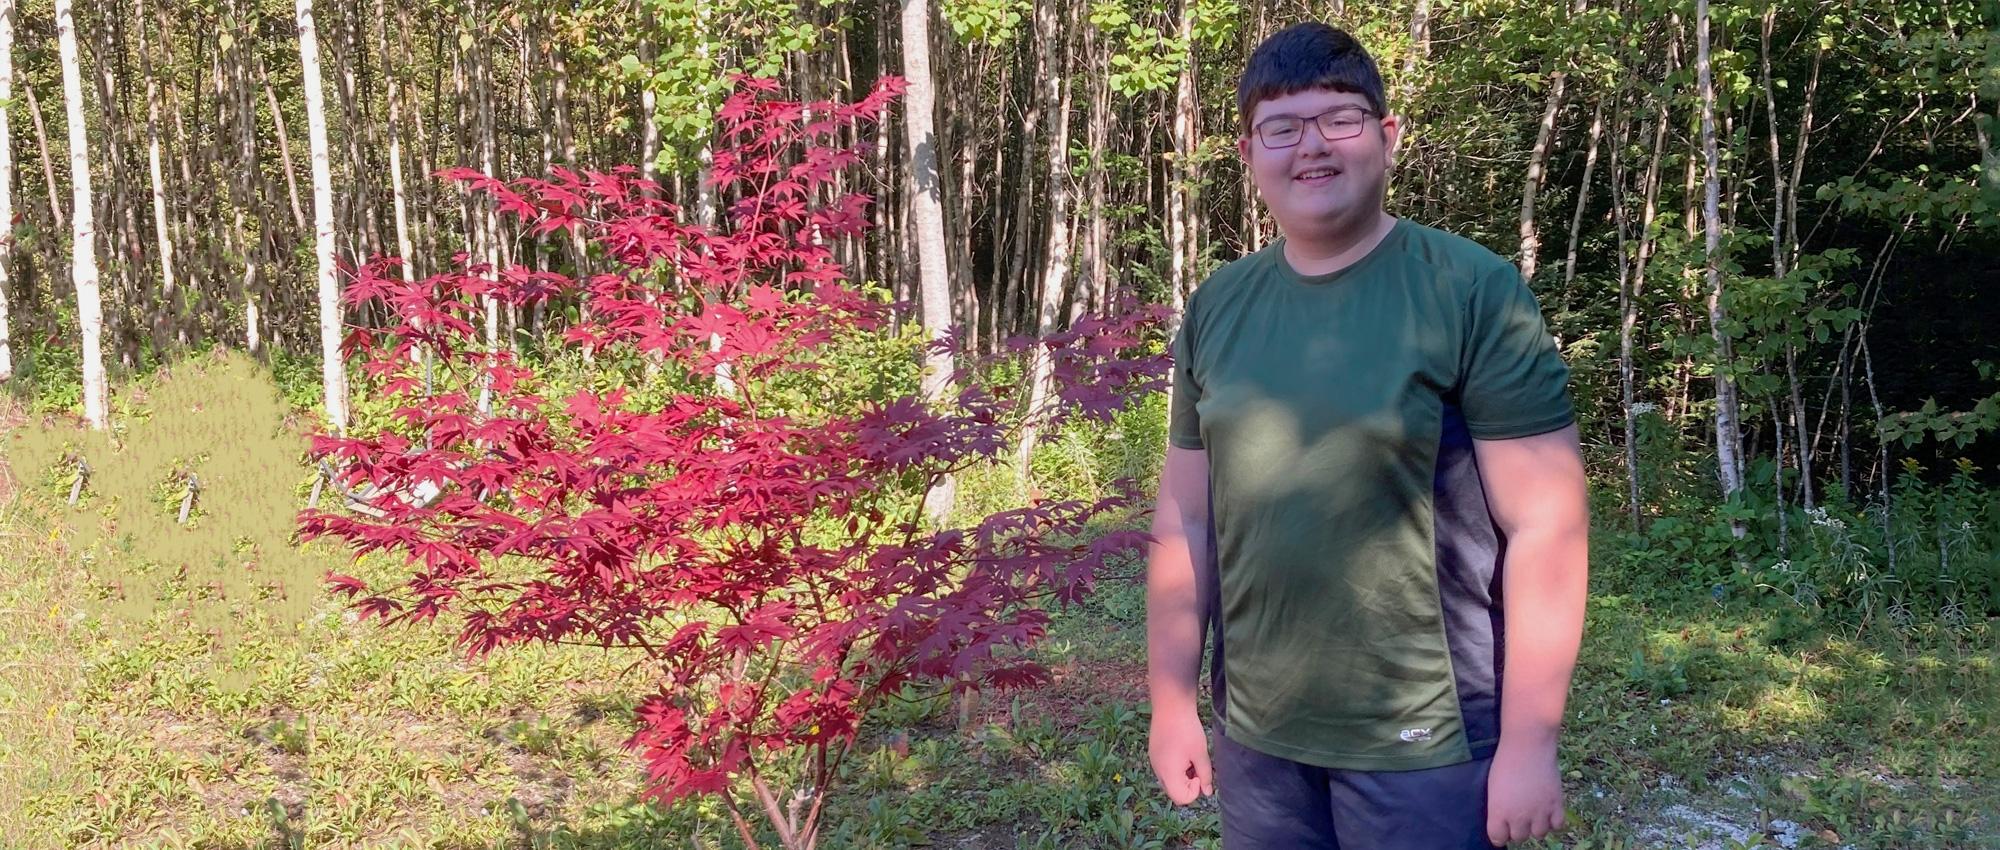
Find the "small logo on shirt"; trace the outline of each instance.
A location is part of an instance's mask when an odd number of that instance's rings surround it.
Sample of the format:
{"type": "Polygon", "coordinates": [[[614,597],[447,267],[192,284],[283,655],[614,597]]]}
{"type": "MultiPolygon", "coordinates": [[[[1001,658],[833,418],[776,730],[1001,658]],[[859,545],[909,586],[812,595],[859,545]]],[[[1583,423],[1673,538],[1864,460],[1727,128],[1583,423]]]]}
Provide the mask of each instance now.
{"type": "Polygon", "coordinates": [[[1399,734],[1400,739],[1405,742],[1422,742],[1429,741],[1432,736],[1432,730],[1429,728],[1412,728],[1402,730],[1399,734]]]}

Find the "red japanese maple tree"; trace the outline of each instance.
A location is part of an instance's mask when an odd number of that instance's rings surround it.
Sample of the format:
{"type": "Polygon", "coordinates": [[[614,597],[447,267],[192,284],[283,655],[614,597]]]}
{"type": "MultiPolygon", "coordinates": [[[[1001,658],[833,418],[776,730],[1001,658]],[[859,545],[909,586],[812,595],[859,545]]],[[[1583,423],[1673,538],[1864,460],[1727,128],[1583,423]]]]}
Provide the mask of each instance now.
{"type": "Polygon", "coordinates": [[[1128,502],[1051,500],[986,516],[967,528],[925,528],[917,508],[930,481],[999,457],[1027,421],[1051,435],[1066,418],[1106,419],[1162,386],[1165,358],[1152,353],[1163,310],[1129,305],[1031,345],[1055,364],[1055,402],[1025,411],[1011,387],[984,387],[962,372],[954,396],[934,403],[914,396],[815,411],[770,402],[772,386],[837,380],[817,360],[846,335],[887,331],[889,308],[852,288],[826,243],[866,227],[869,197],[853,193],[815,204],[862,156],[839,145],[840,130],[880,119],[902,86],[888,78],[858,103],[782,101],[770,81],[744,79],[720,111],[712,180],[718,197],[736,199],[713,228],[692,223],[628,169],[505,181],[460,168],[441,175],[470,185],[538,235],[579,227],[618,267],[581,283],[551,272],[472,265],[407,285],[386,260],[356,270],[347,298],[380,303],[395,322],[353,331],[348,343],[381,395],[395,400],[393,423],[372,433],[315,436],[312,450],[345,487],[392,494],[372,501],[378,515],[310,509],[299,516],[302,538],[339,538],[357,552],[399,555],[414,572],[395,588],[334,574],[327,580],[365,615],[396,623],[455,617],[463,649],[475,657],[516,642],[557,641],[627,649],[657,675],[637,708],[638,732],[627,742],[646,762],[650,796],[720,795],[746,843],[757,845],[745,808],[760,811],[785,848],[813,847],[836,768],[855,745],[867,707],[915,680],[982,689],[1027,686],[1045,674],[1020,651],[1044,635],[1044,602],[1077,600],[1103,564],[1138,547],[1140,532],[1091,533],[1085,526],[1128,502]],[[561,341],[593,352],[599,364],[644,359],[677,381],[663,401],[640,403],[624,388],[549,396],[541,362],[480,341],[481,302],[489,296],[504,304],[577,314],[561,341]],[[433,394],[417,361],[462,378],[433,394]]]}

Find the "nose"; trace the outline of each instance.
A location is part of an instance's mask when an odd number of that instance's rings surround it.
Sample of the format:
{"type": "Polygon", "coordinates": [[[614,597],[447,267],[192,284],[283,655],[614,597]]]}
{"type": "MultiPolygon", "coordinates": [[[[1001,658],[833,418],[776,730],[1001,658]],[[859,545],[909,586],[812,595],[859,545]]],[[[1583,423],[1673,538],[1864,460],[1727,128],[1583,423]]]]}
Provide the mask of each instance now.
{"type": "Polygon", "coordinates": [[[1331,149],[1332,143],[1327,140],[1322,130],[1316,122],[1308,121],[1303,129],[1298,147],[1298,154],[1310,156],[1323,155],[1331,149]]]}

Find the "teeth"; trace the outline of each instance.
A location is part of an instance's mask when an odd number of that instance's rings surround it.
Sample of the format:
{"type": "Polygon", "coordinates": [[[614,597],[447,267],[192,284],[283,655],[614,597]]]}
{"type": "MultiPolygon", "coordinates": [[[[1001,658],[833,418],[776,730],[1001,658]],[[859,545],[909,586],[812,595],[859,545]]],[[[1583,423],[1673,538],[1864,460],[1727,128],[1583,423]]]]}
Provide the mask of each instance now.
{"type": "Polygon", "coordinates": [[[1330,170],[1315,170],[1302,173],[1297,177],[1300,179],[1305,179],[1324,176],[1332,176],[1338,172],[1330,170]]]}

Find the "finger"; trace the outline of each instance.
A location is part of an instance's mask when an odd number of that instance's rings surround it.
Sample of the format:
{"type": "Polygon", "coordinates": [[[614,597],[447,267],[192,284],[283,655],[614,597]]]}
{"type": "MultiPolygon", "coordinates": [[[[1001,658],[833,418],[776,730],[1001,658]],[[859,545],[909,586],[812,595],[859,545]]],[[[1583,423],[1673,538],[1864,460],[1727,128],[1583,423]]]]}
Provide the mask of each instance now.
{"type": "Polygon", "coordinates": [[[1195,776],[1195,782],[1201,795],[1205,796],[1214,794],[1214,782],[1212,765],[1208,753],[1204,750],[1196,752],[1193,759],[1193,768],[1195,776]]]}
{"type": "Polygon", "coordinates": [[[1505,830],[1504,822],[1495,817],[1489,817],[1487,827],[1487,838],[1490,843],[1497,846],[1505,846],[1508,842],[1508,837],[1505,830]]]}
{"type": "Polygon", "coordinates": [[[1542,835],[1553,834],[1560,831],[1564,824],[1564,812],[1559,804],[1548,812],[1545,821],[1545,830],[1542,835]]]}

